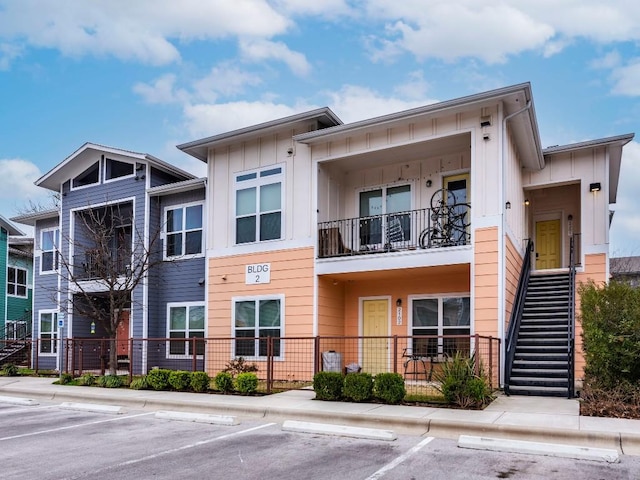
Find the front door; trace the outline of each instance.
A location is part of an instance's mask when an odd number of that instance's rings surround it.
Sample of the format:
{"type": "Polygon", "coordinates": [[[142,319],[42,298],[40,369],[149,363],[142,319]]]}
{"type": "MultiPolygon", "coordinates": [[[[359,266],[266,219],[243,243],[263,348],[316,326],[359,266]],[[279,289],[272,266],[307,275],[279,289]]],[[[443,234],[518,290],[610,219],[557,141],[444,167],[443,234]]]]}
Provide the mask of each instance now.
{"type": "Polygon", "coordinates": [[[116,333],[116,348],[118,356],[129,356],[129,344],[130,322],[130,310],[122,310],[119,314],[120,322],[118,325],[116,333]]]}
{"type": "Polygon", "coordinates": [[[561,224],[559,219],[536,222],[536,242],[535,246],[536,254],[536,270],[560,268],[562,260],[561,243],[561,224]]]}
{"type": "Polygon", "coordinates": [[[387,299],[379,299],[375,300],[363,300],[363,331],[362,350],[362,371],[373,374],[388,372],[389,351],[389,342],[388,338],[389,332],[389,304],[387,299]],[[369,338],[371,337],[383,337],[381,338],[369,338]]]}

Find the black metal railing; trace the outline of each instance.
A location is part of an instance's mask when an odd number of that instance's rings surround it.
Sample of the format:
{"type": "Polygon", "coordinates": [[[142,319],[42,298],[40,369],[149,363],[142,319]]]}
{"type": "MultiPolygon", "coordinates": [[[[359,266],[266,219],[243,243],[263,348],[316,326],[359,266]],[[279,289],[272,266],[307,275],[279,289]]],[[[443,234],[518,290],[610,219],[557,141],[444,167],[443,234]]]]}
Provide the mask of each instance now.
{"type": "Polygon", "coordinates": [[[131,261],[131,257],[130,253],[126,253],[116,252],[112,253],[93,250],[88,250],[82,254],[74,255],[73,262],[73,274],[76,279],[85,280],[106,279],[125,274],[130,266],[131,261]]]}
{"type": "MultiPolygon", "coordinates": [[[[568,398],[573,398],[575,395],[575,310],[575,285],[576,263],[576,234],[570,238],[569,286],[568,313],[568,342],[567,346],[568,360],[568,398]]],[[[577,239],[579,244],[580,239],[579,235],[577,239]]]]}
{"type": "Polygon", "coordinates": [[[9,340],[24,340],[31,337],[32,327],[32,313],[30,309],[21,318],[8,320],[5,326],[0,331],[0,339],[9,340]]]}
{"type": "Polygon", "coordinates": [[[527,239],[526,250],[522,265],[517,289],[514,301],[506,338],[505,367],[504,389],[505,394],[509,395],[509,386],[512,367],[514,359],[519,329],[529,281],[531,269],[531,252],[533,248],[533,243],[531,239],[527,239]]]}
{"type": "Polygon", "coordinates": [[[465,203],[457,203],[449,205],[380,215],[367,216],[322,222],[318,223],[318,258],[325,258],[397,251],[462,246],[470,244],[470,205],[465,203]]]}

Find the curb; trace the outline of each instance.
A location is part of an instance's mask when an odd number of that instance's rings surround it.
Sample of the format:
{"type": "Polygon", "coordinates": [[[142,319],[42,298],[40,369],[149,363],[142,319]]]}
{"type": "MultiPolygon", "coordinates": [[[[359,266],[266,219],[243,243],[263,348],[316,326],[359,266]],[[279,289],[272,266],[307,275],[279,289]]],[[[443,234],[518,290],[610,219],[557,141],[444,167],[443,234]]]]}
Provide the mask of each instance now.
{"type": "Polygon", "coordinates": [[[239,421],[235,417],[229,416],[205,414],[201,414],[173,411],[158,411],[155,415],[156,418],[181,421],[229,426],[238,425],[239,421]]]}
{"type": "Polygon", "coordinates": [[[101,404],[83,403],[63,402],[60,406],[60,408],[70,410],[82,411],[99,413],[103,413],[120,414],[124,413],[122,406],[108,405],[101,404]]]}
{"type": "Polygon", "coordinates": [[[23,398],[8,396],[0,396],[0,403],[15,405],[24,406],[32,406],[39,405],[38,401],[28,398],[23,398]]]}

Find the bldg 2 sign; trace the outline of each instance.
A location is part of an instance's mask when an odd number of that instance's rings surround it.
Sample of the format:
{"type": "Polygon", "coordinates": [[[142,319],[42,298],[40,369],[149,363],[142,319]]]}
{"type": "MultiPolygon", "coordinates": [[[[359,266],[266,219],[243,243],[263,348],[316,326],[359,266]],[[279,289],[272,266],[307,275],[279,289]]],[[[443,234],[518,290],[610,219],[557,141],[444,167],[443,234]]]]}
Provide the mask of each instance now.
{"type": "Polygon", "coordinates": [[[252,264],[246,265],[245,270],[245,282],[247,285],[254,284],[266,284],[270,283],[270,269],[271,271],[270,263],[263,263],[259,264],[252,264]]]}

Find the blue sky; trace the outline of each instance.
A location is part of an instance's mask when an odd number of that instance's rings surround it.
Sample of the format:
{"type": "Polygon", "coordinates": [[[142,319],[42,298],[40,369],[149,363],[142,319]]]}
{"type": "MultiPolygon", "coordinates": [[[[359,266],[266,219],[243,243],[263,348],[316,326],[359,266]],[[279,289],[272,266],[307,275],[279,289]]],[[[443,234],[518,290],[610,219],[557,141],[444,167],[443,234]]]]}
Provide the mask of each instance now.
{"type": "MultiPolygon", "coordinates": [[[[329,106],[345,123],[527,81],[531,81],[543,147],[640,131],[640,3],[623,0],[539,0],[535,2],[448,0],[151,0],[0,0],[0,215],[14,216],[29,202],[44,203],[47,197],[32,183],[87,141],[151,154],[203,176],[204,165],[175,149],[177,144],[322,106],[329,106]]],[[[635,141],[625,147],[619,192],[611,235],[612,255],[640,255],[640,203],[636,185],[640,177],[640,143],[635,141]]]]}

